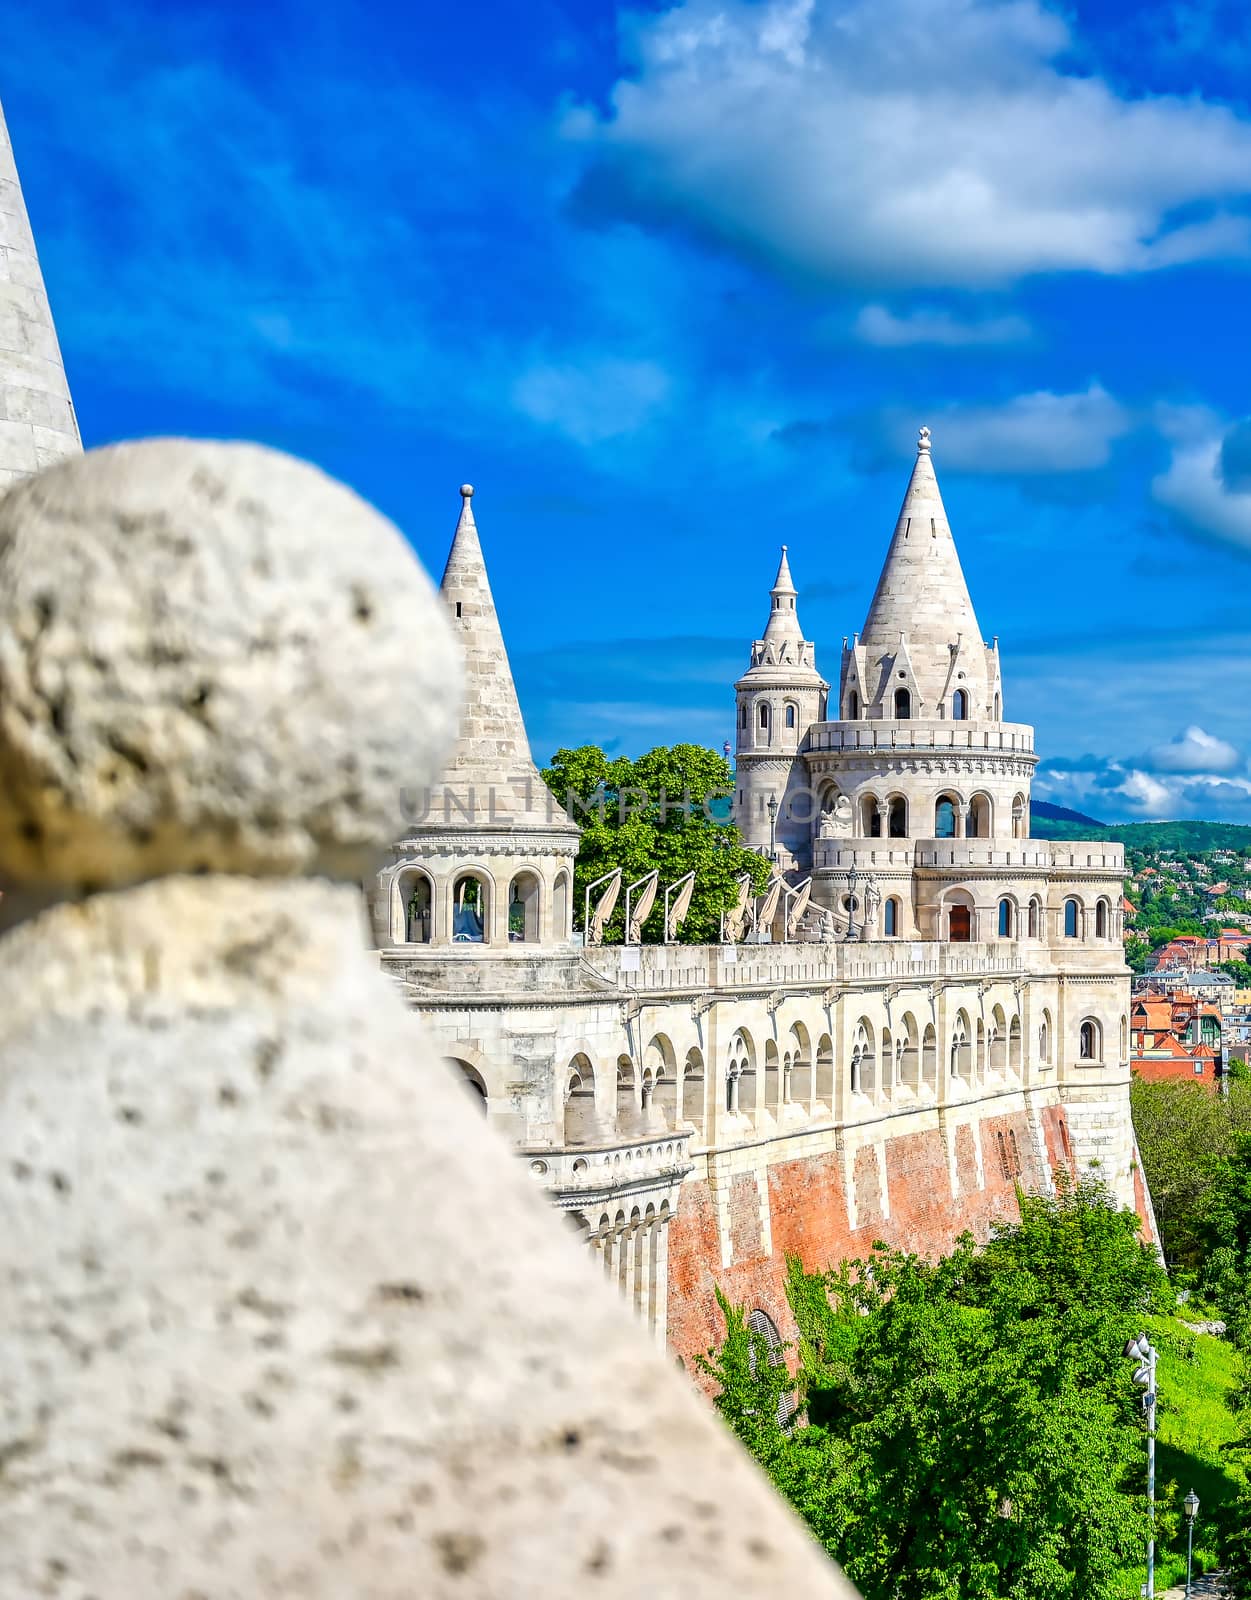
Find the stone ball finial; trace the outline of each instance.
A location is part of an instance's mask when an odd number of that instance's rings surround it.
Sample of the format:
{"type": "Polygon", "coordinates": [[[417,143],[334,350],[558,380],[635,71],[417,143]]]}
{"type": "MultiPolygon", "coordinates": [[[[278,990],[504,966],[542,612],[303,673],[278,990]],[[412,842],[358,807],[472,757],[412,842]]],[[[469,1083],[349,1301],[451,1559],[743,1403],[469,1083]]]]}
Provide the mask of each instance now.
{"type": "Polygon", "coordinates": [[[463,484],[460,488],[460,495],[466,500],[471,499],[474,493],[474,487],[470,484],[463,484]]]}
{"type": "Polygon", "coordinates": [[[398,530],[354,493],[306,463],[258,446],[169,439],[108,447],[62,463],[14,487],[0,502],[0,873],[53,899],[182,872],[361,877],[394,827],[403,787],[433,782],[456,728],[459,706],[458,652],[434,589],[398,530]]]}

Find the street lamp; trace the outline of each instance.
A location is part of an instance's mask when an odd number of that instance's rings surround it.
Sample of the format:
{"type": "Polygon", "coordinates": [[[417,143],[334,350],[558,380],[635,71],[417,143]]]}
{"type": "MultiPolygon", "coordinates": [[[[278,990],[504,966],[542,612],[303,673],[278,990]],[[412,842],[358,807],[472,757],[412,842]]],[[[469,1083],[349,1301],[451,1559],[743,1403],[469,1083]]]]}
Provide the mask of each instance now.
{"type": "Polygon", "coordinates": [[[1191,1600],[1192,1588],[1192,1561],[1194,1525],[1200,1502],[1192,1488],[1183,1501],[1188,1529],[1187,1574],[1185,1594],[1186,1600],[1191,1600]]]}
{"type": "Polygon", "coordinates": [[[1155,1592],[1154,1574],[1155,1560],[1155,1517],[1154,1510],[1156,1419],[1156,1370],[1158,1353],[1144,1332],[1126,1345],[1124,1355],[1138,1363],[1134,1373],[1134,1382],[1144,1388],[1143,1404],[1147,1420],[1148,1433],[1147,1450],[1148,1454],[1147,1491],[1149,1515],[1149,1532],[1147,1548],[1147,1580],[1143,1592],[1148,1600],[1154,1600],[1155,1592]]]}
{"type": "Polygon", "coordinates": [[[777,859],[776,846],[776,821],[779,809],[779,804],[776,796],[771,794],[767,803],[767,808],[770,824],[770,860],[775,863],[777,859]]]}
{"type": "Polygon", "coordinates": [[[848,882],[849,894],[847,911],[848,923],[846,938],[850,942],[854,937],[854,916],[856,908],[856,891],[858,875],[854,859],[848,873],[848,882]]]}

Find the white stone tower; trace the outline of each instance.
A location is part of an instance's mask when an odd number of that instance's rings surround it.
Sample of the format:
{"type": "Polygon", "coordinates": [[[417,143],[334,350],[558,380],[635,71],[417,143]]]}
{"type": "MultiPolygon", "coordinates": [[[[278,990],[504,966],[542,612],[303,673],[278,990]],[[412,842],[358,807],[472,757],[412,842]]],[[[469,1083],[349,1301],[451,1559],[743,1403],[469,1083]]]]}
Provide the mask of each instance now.
{"type": "Polygon", "coordinates": [[[984,644],[934,472],[928,427],[921,430],[917,456],[887,556],[863,629],[843,655],[840,690],[841,720],[927,721],[944,720],[999,722],[1003,712],[997,643],[984,644]]]}
{"type": "Polygon", "coordinates": [[[532,758],[472,509],[473,486],[463,485],[460,515],[440,590],[464,655],[466,688],[458,739],[438,785],[431,791],[405,797],[409,823],[392,864],[381,876],[374,906],[375,933],[380,946],[408,945],[501,951],[567,944],[572,932],[573,870],[580,832],[546,786],[532,758]]]}
{"type": "Polygon", "coordinates": [[[58,460],[82,451],[79,433],[8,132],[0,108],[0,493],[10,484],[58,460]]]}
{"type": "Polygon", "coordinates": [[[746,844],[767,851],[773,846],[784,866],[805,865],[810,857],[812,821],[801,804],[788,805],[787,794],[802,766],[795,759],[810,725],[825,720],[828,685],[815,666],[815,646],[803,636],[796,609],[797,594],[790,571],[785,544],[771,592],[771,610],[763,637],[753,642],[749,670],[736,682],[736,773],[734,819],[746,844]],[[770,802],[778,803],[776,822],[770,820],[770,802]]]}

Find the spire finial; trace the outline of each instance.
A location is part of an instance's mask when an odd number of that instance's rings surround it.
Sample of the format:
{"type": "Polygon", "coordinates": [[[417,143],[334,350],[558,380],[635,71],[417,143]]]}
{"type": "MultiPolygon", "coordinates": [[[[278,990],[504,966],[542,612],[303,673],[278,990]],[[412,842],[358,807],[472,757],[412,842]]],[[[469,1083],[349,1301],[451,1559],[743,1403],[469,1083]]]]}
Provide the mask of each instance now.
{"type": "Polygon", "coordinates": [[[463,499],[467,500],[471,499],[474,493],[474,489],[472,485],[466,483],[461,486],[459,491],[463,499]]]}
{"type": "Polygon", "coordinates": [[[931,433],[928,426],[922,426],[919,431],[918,444],[918,454],[930,452],[931,444],[931,433]]]}

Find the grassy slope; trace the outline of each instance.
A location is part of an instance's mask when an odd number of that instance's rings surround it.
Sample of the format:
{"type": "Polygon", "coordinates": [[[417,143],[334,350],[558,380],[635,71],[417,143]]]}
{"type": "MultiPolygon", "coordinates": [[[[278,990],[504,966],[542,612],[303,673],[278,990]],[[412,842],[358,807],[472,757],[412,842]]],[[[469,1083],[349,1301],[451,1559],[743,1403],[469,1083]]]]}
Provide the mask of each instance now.
{"type": "MultiPolygon", "coordinates": [[[[1239,1479],[1238,1469],[1222,1456],[1222,1447],[1240,1434],[1240,1424],[1229,1408],[1229,1392],[1239,1381],[1240,1359],[1233,1347],[1217,1337],[1193,1334],[1174,1318],[1154,1318],[1148,1323],[1151,1338],[1161,1352],[1158,1372],[1159,1398],[1156,1494],[1159,1520],[1156,1584],[1158,1594],[1174,1583],[1184,1582],[1186,1538],[1182,1500],[1192,1487],[1201,1499],[1195,1539],[1195,1569],[1198,1573],[1217,1564],[1210,1513],[1231,1495],[1239,1479]]],[[[1128,1600],[1138,1595],[1146,1567],[1127,1571],[1123,1593],[1128,1600]]]]}

